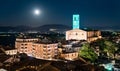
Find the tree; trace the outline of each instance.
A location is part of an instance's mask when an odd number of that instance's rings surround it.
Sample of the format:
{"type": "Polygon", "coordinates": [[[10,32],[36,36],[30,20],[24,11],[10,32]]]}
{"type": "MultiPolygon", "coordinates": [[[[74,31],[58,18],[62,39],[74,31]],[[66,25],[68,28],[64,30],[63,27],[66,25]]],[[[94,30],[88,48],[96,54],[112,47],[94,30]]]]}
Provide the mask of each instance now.
{"type": "Polygon", "coordinates": [[[90,44],[83,44],[83,45],[79,52],[79,56],[82,57],[87,58],[91,60],[93,63],[97,58],[98,60],[98,56],[97,55],[92,48],[91,46],[90,48],[90,44]]]}
{"type": "Polygon", "coordinates": [[[115,53],[118,49],[116,45],[116,44],[111,41],[105,39],[101,39],[96,41],[90,44],[94,47],[98,46],[100,51],[101,57],[109,57],[114,58],[115,54],[115,53]]]}
{"type": "Polygon", "coordinates": [[[113,42],[109,41],[105,41],[104,43],[105,45],[104,52],[106,52],[108,57],[114,58],[115,56],[115,50],[116,52],[118,48],[116,46],[113,42]]]}

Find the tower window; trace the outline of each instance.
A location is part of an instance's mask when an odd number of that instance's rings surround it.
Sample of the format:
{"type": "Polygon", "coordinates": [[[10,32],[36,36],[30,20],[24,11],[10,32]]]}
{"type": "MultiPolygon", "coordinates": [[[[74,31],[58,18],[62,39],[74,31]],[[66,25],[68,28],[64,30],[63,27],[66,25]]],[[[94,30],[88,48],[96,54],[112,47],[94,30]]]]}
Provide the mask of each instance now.
{"type": "Polygon", "coordinates": [[[78,33],[75,34],[78,35],[78,33]]]}
{"type": "Polygon", "coordinates": [[[75,22],[77,20],[75,16],[74,18],[75,22]]]}

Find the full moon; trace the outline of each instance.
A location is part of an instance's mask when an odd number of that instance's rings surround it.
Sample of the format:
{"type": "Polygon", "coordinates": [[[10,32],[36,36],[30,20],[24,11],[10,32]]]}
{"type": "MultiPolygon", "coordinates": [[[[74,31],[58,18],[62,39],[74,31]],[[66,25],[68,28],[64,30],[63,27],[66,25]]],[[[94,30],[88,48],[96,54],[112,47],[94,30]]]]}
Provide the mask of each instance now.
{"type": "Polygon", "coordinates": [[[39,9],[35,9],[34,12],[35,15],[39,15],[41,13],[39,9]]]}

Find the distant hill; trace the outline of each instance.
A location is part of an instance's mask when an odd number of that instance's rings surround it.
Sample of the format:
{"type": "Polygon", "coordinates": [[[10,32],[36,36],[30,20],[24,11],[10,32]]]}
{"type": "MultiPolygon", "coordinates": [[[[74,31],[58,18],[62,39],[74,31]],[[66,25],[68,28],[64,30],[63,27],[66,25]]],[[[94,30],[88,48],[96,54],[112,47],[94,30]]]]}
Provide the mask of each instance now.
{"type": "Polygon", "coordinates": [[[14,27],[10,26],[0,26],[0,32],[21,32],[28,31],[28,30],[33,28],[26,26],[18,26],[14,27]]]}
{"type": "Polygon", "coordinates": [[[36,28],[37,31],[45,32],[48,31],[59,31],[63,32],[64,31],[72,29],[70,27],[66,25],[54,24],[49,24],[47,25],[43,25],[36,28]]]}
{"type": "Polygon", "coordinates": [[[44,25],[36,27],[22,26],[18,26],[14,27],[10,26],[0,26],[0,32],[22,32],[33,31],[46,32],[52,32],[50,31],[55,32],[63,32],[67,30],[68,30],[72,29],[70,27],[66,25],[54,24],[46,24],[48,25],[44,25]]]}

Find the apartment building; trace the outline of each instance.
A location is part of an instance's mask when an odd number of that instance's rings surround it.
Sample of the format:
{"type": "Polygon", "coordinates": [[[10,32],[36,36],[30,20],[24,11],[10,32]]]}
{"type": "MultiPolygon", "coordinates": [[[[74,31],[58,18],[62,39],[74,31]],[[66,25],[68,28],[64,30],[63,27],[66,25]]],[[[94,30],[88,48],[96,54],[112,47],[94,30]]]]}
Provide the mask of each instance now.
{"type": "Polygon", "coordinates": [[[31,56],[32,50],[33,41],[34,42],[38,42],[40,40],[37,38],[16,38],[15,45],[15,47],[19,53],[25,53],[30,56],[31,56]]]}
{"type": "Polygon", "coordinates": [[[35,42],[37,43],[33,43],[32,48],[32,53],[33,57],[40,59],[53,59],[58,53],[58,43],[53,43],[49,42],[51,43],[46,42],[42,43],[44,42],[35,42]]]}

